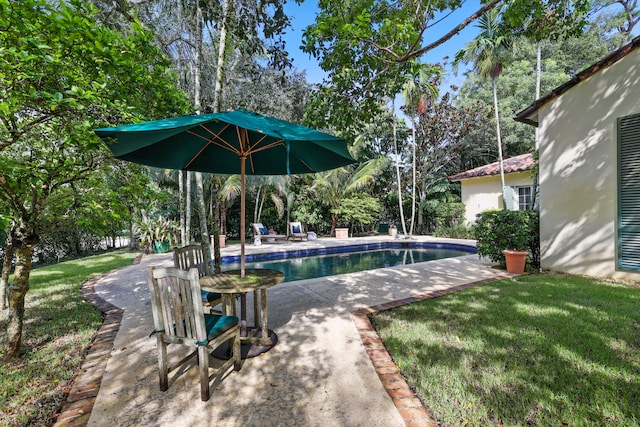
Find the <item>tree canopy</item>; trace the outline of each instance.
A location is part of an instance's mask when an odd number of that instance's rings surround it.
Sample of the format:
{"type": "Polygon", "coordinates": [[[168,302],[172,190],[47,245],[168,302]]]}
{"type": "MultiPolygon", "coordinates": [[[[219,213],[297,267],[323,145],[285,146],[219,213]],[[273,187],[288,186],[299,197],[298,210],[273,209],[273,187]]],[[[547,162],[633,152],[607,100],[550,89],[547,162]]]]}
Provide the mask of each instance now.
{"type": "MultiPolygon", "coordinates": [[[[452,30],[443,35],[430,31],[435,22],[444,17],[450,12],[461,8],[463,1],[453,0],[402,2],[357,0],[348,2],[330,0],[319,1],[320,12],[315,23],[305,29],[303,49],[318,59],[321,68],[328,73],[328,77],[314,98],[313,109],[322,120],[329,119],[347,130],[359,120],[365,123],[381,108],[381,100],[396,96],[404,82],[417,75],[424,54],[450,39],[489,10],[503,5],[500,0],[482,2],[479,8],[453,26],[452,30]]],[[[556,0],[544,1],[515,0],[508,3],[503,12],[503,20],[512,27],[525,28],[528,23],[539,22],[545,16],[556,17],[561,24],[565,18],[584,15],[588,8],[588,0],[556,0]]],[[[537,28],[529,25],[532,34],[537,28]]],[[[547,29],[540,27],[540,32],[547,29]]]]}
{"type": "Polygon", "coordinates": [[[55,4],[44,0],[26,0],[18,2],[0,0],[0,141],[0,197],[11,220],[10,243],[16,253],[15,281],[10,287],[9,307],[10,317],[8,330],[9,348],[5,355],[11,357],[19,354],[22,328],[22,320],[33,251],[45,224],[41,217],[51,208],[71,203],[73,191],[67,191],[76,182],[87,178],[107,156],[107,150],[91,130],[105,124],[115,124],[185,112],[188,106],[185,96],[174,87],[175,78],[168,72],[169,62],[151,43],[152,35],[135,22],[128,38],[95,22],[96,10],[88,3],[77,0],[55,4]]]}

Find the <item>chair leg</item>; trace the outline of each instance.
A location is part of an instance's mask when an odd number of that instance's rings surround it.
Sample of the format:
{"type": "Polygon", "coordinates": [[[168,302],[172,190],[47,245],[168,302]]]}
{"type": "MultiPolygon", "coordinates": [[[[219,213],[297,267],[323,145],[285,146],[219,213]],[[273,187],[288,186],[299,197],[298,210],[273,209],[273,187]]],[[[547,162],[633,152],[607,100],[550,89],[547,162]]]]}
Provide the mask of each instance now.
{"type": "Polygon", "coordinates": [[[241,348],[240,335],[239,328],[238,330],[234,336],[233,341],[233,357],[235,358],[234,369],[235,371],[239,371],[241,367],[242,362],[241,355],[241,348]]]}
{"type": "Polygon", "coordinates": [[[158,334],[157,339],[158,362],[160,390],[164,391],[168,390],[168,375],[167,348],[166,350],[167,345],[162,339],[161,334],[158,334]]]}
{"type": "Polygon", "coordinates": [[[200,377],[201,399],[203,401],[208,401],[210,397],[209,374],[209,354],[207,346],[198,346],[198,353],[200,377]]]}

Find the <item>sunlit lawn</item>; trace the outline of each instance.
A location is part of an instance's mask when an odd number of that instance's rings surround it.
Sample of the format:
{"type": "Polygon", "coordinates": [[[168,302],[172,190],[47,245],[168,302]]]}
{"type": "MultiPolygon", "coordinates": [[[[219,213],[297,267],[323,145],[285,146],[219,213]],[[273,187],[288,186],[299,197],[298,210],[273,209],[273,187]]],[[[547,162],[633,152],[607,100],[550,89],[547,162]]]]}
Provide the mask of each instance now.
{"type": "Polygon", "coordinates": [[[483,426],[490,425],[523,426],[640,426],[640,287],[636,284],[623,284],[568,275],[532,275],[498,282],[376,314],[373,319],[388,349],[410,385],[414,387],[430,412],[443,426],[483,426]]]}
{"type": "MultiPolygon", "coordinates": [[[[0,369],[0,426],[43,426],[50,425],[56,412],[63,401],[65,390],[77,369],[91,338],[101,324],[101,313],[83,299],[80,291],[82,284],[92,277],[132,263],[136,253],[116,252],[62,263],[33,270],[30,279],[30,289],[26,297],[23,337],[23,356],[14,362],[1,364],[0,369]]],[[[0,360],[4,354],[6,343],[7,311],[0,311],[0,360]]]]}

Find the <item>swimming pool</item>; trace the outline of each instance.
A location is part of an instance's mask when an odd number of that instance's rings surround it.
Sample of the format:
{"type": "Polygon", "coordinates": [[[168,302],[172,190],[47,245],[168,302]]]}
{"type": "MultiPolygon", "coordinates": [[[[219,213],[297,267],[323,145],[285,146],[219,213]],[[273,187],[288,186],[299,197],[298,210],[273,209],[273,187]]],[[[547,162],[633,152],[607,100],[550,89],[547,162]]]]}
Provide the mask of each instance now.
{"type": "MultiPolygon", "coordinates": [[[[283,272],[285,276],[285,282],[350,273],[381,268],[404,265],[476,253],[476,249],[470,246],[450,244],[415,242],[384,242],[380,243],[311,249],[246,256],[246,268],[265,268],[278,270],[283,272]]],[[[221,258],[223,271],[231,270],[240,268],[239,256],[221,258]]]]}

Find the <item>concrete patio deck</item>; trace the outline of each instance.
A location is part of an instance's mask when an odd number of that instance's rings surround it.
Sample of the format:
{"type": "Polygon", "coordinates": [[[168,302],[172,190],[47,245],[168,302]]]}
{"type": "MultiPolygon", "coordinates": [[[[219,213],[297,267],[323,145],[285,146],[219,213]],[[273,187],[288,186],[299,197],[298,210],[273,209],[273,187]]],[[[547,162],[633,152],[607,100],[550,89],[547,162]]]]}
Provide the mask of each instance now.
{"type": "MultiPolygon", "coordinates": [[[[96,398],[90,408],[78,409],[77,425],[72,418],[57,421],[59,425],[120,426],[184,426],[205,425],[228,426],[409,426],[430,424],[407,394],[404,380],[391,387],[385,377],[396,382],[386,353],[376,341],[366,319],[367,312],[433,296],[459,287],[510,276],[472,255],[404,266],[284,283],[269,289],[269,327],[278,334],[279,342],[272,350],[258,357],[246,360],[241,370],[230,374],[212,390],[212,398],[207,402],[200,401],[197,369],[191,369],[170,380],[170,389],[164,392],[159,391],[155,340],[148,335],[153,330],[145,268],[150,265],[172,265],[171,254],[144,256],[139,264],[117,270],[98,280],[94,285],[95,293],[105,301],[123,310],[119,329],[113,343],[96,398]],[[398,398],[405,398],[414,405],[401,408],[398,398]]],[[[326,238],[307,242],[278,242],[246,247],[248,254],[254,253],[394,240],[387,236],[339,240],[326,238]]],[[[413,241],[470,243],[458,240],[416,237],[413,241]]],[[[222,257],[239,253],[239,244],[222,249],[222,257]]]]}

